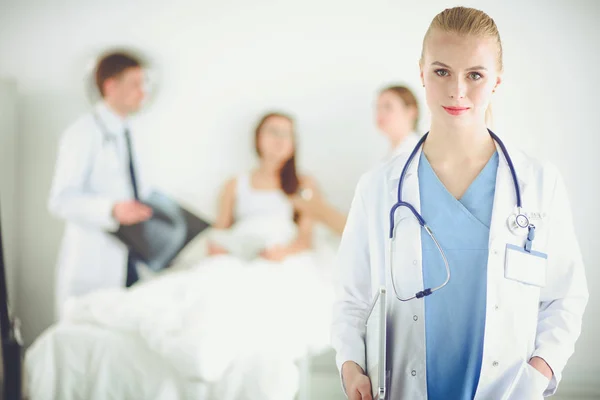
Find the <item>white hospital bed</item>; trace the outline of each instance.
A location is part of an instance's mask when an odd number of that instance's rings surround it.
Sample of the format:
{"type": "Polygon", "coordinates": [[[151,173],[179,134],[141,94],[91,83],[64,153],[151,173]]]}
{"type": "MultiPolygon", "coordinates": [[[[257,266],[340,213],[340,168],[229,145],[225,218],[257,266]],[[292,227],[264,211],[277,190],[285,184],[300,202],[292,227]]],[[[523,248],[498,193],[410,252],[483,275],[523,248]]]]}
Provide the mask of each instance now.
{"type": "MultiPolygon", "coordinates": [[[[31,400],[60,399],[124,399],[175,400],[182,399],[207,400],[218,399],[253,400],[258,397],[264,400],[307,400],[313,398],[332,398],[315,395],[319,385],[314,378],[314,360],[323,359],[323,354],[328,354],[330,373],[319,371],[317,377],[327,376],[335,387],[331,391],[341,394],[337,373],[329,346],[328,324],[321,315],[320,322],[314,321],[316,330],[307,330],[296,337],[294,351],[282,358],[274,357],[275,352],[249,348],[245,357],[235,356],[228,364],[218,365],[232,354],[217,358],[215,354],[228,353],[213,349],[215,344],[207,339],[205,347],[213,343],[213,348],[197,347],[187,334],[180,342],[154,345],[161,336],[155,332],[141,332],[143,328],[115,327],[101,323],[119,312],[129,312],[118,307],[113,307],[114,312],[103,313],[86,304],[86,315],[83,319],[55,325],[38,338],[26,354],[26,378],[31,400]],[[304,334],[308,335],[310,343],[301,343],[297,340],[304,334]],[[95,316],[89,321],[85,320],[88,314],[95,316]],[[179,355],[175,361],[171,354],[179,355]],[[214,369],[207,373],[207,366],[214,369]]],[[[195,245],[182,254],[177,269],[185,269],[200,257],[202,245],[195,245]]],[[[319,262],[332,264],[335,251],[319,246],[319,262]]],[[[323,265],[324,279],[329,279],[332,265],[323,265]]],[[[290,307],[297,307],[305,303],[295,301],[290,307]]],[[[312,295],[310,288],[304,288],[304,294],[312,295]]],[[[103,302],[107,310],[111,310],[109,302],[103,302]]],[[[151,281],[157,284],[163,276],[151,281]]],[[[162,294],[176,293],[173,289],[162,294]]],[[[261,323],[268,324],[269,320],[263,319],[261,323]]],[[[233,332],[230,325],[226,332],[233,332]]],[[[281,298],[284,291],[278,290],[281,298]]],[[[201,338],[204,331],[198,331],[201,338]]],[[[290,302],[297,297],[289,297],[290,302]]]]}
{"type": "MultiPolygon", "coordinates": [[[[44,334],[54,343],[50,346],[45,346],[47,351],[38,354],[39,360],[30,360],[29,368],[37,368],[35,375],[44,379],[27,383],[36,387],[32,400],[71,399],[107,400],[126,399],[163,400],[192,399],[200,400],[211,397],[211,386],[199,380],[185,380],[180,378],[172,368],[148,349],[136,337],[93,326],[65,326],[56,327],[44,334]]],[[[345,398],[340,388],[339,377],[334,364],[333,352],[330,348],[321,352],[316,352],[298,360],[299,379],[299,390],[294,400],[341,400],[345,398]]]]}

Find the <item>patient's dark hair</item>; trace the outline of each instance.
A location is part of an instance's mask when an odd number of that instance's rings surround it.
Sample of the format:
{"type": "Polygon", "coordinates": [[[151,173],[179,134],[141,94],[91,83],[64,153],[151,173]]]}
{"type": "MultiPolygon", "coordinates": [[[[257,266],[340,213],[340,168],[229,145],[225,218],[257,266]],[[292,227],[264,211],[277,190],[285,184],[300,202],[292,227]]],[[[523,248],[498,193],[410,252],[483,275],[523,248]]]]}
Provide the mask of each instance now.
{"type": "MultiPolygon", "coordinates": [[[[280,171],[281,188],[286,195],[293,195],[299,190],[299,180],[296,169],[296,161],[295,163],[296,150],[295,137],[294,139],[294,150],[290,158],[285,162],[280,171]]],[[[255,129],[255,148],[259,158],[261,155],[259,145],[259,137],[261,129],[268,119],[274,117],[281,117],[289,120],[294,127],[294,121],[292,117],[284,113],[278,112],[271,112],[264,115],[260,120],[255,129]]],[[[296,222],[298,218],[298,214],[296,211],[294,215],[294,219],[296,222]]]]}

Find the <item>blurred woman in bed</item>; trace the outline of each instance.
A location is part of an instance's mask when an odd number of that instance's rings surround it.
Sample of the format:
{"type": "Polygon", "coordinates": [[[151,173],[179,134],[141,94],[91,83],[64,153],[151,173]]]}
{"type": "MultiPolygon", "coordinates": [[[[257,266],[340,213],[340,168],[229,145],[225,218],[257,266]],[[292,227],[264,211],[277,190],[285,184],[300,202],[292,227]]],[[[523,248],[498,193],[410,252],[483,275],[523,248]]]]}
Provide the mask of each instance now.
{"type": "Polygon", "coordinates": [[[291,255],[310,249],[313,223],[306,213],[299,213],[292,204],[291,197],[300,192],[300,188],[315,192],[316,188],[311,178],[298,175],[295,154],[296,150],[294,120],[286,114],[273,112],[265,115],[259,121],[255,130],[255,146],[259,161],[258,167],[227,181],[222,191],[218,216],[214,225],[215,230],[209,240],[208,255],[230,254],[246,258],[251,258],[258,255],[271,261],[280,261],[291,255]]]}

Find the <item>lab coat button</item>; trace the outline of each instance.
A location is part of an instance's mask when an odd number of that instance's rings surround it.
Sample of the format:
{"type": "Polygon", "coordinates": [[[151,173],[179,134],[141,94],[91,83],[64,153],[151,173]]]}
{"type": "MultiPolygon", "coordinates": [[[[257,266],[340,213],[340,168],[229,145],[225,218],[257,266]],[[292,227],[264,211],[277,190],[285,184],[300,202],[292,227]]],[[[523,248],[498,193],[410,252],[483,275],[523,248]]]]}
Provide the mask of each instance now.
{"type": "Polygon", "coordinates": [[[499,306],[497,305],[495,305],[494,308],[495,311],[498,311],[499,310],[499,306]]]}
{"type": "Polygon", "coordinates": [[[418,261],[417,260],[413,260],[413,265],[417,265],[418,261]]]}
{"type": "Polygon", "coordinates": [[[414,315],[413,318],[414,321],[417,321],[418,320],[418,316],[416,315],[414,315]]]}
{"type": "Polygon", "coordinates": [[[494,361],[492,365],[495,367],[498,367],[499,363],[498,361],[494,361]]]}
{"type": "Polygon", "coordinates": [[[412,369],[411,374],[413,377],[417,375],[415,374],[417,374],[415,370],[413,370],[412,369]]]}

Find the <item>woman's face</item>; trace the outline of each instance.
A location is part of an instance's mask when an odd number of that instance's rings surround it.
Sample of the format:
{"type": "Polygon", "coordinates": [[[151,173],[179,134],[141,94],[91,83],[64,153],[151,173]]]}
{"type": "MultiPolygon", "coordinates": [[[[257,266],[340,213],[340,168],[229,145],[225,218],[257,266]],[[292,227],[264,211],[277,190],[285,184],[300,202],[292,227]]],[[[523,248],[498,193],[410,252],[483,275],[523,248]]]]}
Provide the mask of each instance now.
{"type": "Polygon", "coordinates": [[[291,158],[294,152],[294,129],[292,121],[284,117],[278,116],[272,116],[265,121],[259,131],[258,140],[258,147],[261,158],[278,163],[284,163],[291,158]]]}
{"type": "Polygon", "coordinates": [[[432,122],[436,122],[446,126],[471,125],[485,122],[485,113],[491,100],[492,94],[501,81],[500,74],[498,70],[498,45],[494,38],[470,36],[463,36],[453,33],[433,31],[427,39],[421,64],[421,79],[425,86],[427,102],[432,116],[432,122]]]}
{"type": "Polygon", "coordinates": [[[397,94],[391,91],[384,91],[379,96],[377,101],[376,118],[377,128],[390,138],[396,134],[403,134],[413,129],[416,118],[416,108],[413,106],[407,106],[402,98],[397,94]]]}

